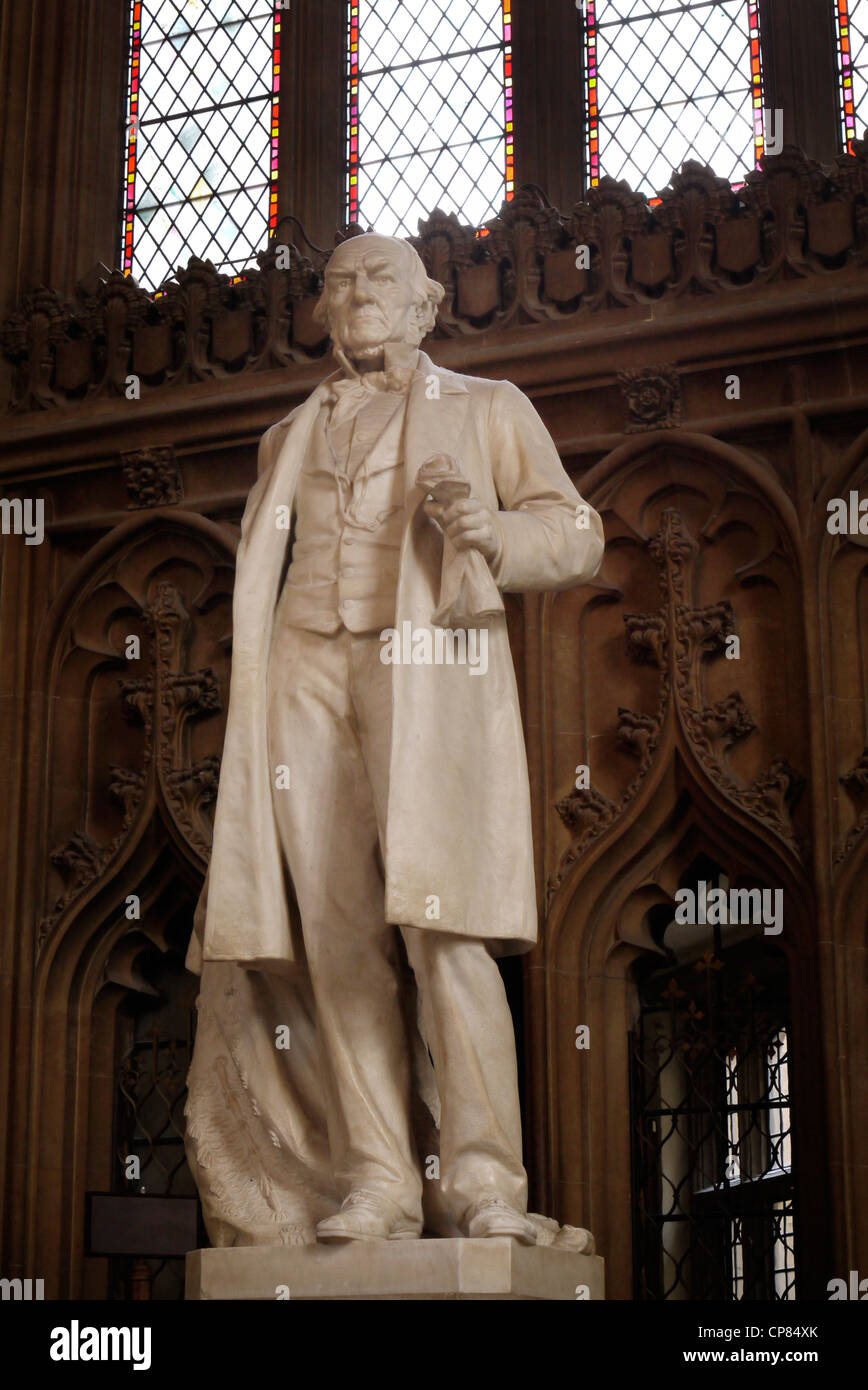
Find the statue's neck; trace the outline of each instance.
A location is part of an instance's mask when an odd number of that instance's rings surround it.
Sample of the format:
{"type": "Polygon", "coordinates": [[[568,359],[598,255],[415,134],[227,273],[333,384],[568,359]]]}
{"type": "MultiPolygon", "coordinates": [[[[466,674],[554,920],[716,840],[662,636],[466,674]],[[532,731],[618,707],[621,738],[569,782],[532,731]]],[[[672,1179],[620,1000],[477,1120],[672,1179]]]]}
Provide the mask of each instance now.
{"type": "Polygon", "coordinates": [[[369,372],[377,372],[388,371],[394,367],[414,369],[418,360],[418,347],[412,344],[397,342],[389,342],[351,355],[335,345],[333,355],[347,376],[362,376],[369,372]]]}
{"type": "Polygon", "coordinates": [[[349,358],[355,371],[360,375],[374,371],[381,371],[385,369],[385,348],[383,344],[378,347],[366,350],[349,358]]]}

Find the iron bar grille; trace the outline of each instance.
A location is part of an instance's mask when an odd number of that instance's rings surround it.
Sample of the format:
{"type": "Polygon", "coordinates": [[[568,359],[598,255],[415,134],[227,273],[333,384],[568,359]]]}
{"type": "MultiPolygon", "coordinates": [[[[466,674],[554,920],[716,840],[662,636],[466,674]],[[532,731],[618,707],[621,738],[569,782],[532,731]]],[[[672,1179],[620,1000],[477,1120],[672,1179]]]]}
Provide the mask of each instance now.
{"type": "Polygon", "coordinates": [[[632,189],[652,195],[668,184],[671,171],[690,158],[712,167],[717,174],[740,186],[745,171],[756,166],[763,152],[762,79],[758,0],[700,0],[696,3],[680,3],[676,0],[584,0],[586,99],[586,168],[589,185],[596,186],[603,175],[628,182],[632,189]]]}
{"type": "Polygon", "coordinates": [[[834,0],[836,8],[840,98],[843,135],[846,148],[852,152],[852,142],[868,123],[868,0],[834,0]]]}
{"type": "Polygon", "coordinates": [[[279,108],[281,9],[269,0],[135,0],[131,7],[130,57],[123,226],[122,266],[145,288],[154,289],[192,256],[211,260],[217,269],[232,275],[248,264],[277,224],[277,148],[279,108]]]}
{"type": "MultiPolygon", "coordinates": [[[[196,1190],[184,1150],[186,1080],[192,1053],[195,1017],[190,978],[185,974],[182,957],[173,952],[159,964],[159,974],[153,972],[162,997],[159,1001],[132,997],[119,1031],[119,1054],[116,1068],[115,1163],[114,1191],[155,1195],[196,1196],[196,1190]],[[134,1183],[127,1178],[127,1163],[130,1155],[139,1159],[140,1177],[134,1183]]],[[[184,1259],[149,1259],[151,1298],[175,1300],[184,1297],[184,1259]]],[[[113,1297],[128,1297],[133,1259],[112,1260],[113,1297]]]]}
{"type": "Polygon", "coordinates": [[[348,15],[347,220],[389,235],[415,235],[419,219],[439,207],[458,214],[461,221],[477,227],[497,212],[514,193],[514,146],[511,0],[349,0],[348,15]]]}
{"type": "Polygon", "coordinates": [[[796,1286],[793,1166],[790,1114],[790,1065],[785,962],[779,953],[753,942],[725,951],[719,941],[696,961],[651,973],[640,989],[640,1017],[631,1037],[635,1296],[644,1299],[759,1300],[794,1299],[796,1286]]]}

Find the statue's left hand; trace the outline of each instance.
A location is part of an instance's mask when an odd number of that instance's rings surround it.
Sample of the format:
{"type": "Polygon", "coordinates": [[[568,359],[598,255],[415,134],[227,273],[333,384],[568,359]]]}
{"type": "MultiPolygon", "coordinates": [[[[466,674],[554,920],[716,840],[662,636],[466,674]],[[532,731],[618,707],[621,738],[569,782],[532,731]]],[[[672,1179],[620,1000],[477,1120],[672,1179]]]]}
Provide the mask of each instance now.
{"type": "Polygon", "coordinates": [[[477,549],[489,563],[493,563],[499,555],[501,547],[501,533],[495,514],[472,496],[455,501],[446,507],[430,498],[423,505],[425,513],[440,525],[457,550],[477,549]]]}

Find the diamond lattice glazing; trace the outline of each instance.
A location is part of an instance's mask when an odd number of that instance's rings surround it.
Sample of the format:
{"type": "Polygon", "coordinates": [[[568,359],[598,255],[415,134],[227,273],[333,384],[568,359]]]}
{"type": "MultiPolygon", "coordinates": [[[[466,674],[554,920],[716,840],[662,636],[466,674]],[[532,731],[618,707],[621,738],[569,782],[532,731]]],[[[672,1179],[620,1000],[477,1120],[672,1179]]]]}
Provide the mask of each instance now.
{"type": "Polygon", "coordinates": [[[270,0],[145,0],[134,5],[131,74],[131,115],[134,119],[129,147],[128,197],[124,252],[124,267],[146,288],[154,288],[192,255],[211,260],[219,270],[230,274],[243,268],[267,240],[273,173],[272,147],[276,92],[275,40],[280,27],[270,0]]]}
{"type": "Polygon", "coordinates": [[[603,174],[629,183],[632,188],[651,194],[666,186],[672,169],[691,158],[711,166],[718,175],[737,183],[762,151],[762,112],[758,18],[756,0],[708,0],[682,5],[675,0],[586,0],[586,45],[589,121],[588,164],[592,184],[603,174]]]}
{"type": "Polygon", "coordinates": [[[353,0],[350,9],[350,47],[349,218],[387,234],[415,234],[418,220],[438,206],[457,213],[463,221],[477,226],[495,213],[512,191],[511,19],[508,0],[353,0]]]}

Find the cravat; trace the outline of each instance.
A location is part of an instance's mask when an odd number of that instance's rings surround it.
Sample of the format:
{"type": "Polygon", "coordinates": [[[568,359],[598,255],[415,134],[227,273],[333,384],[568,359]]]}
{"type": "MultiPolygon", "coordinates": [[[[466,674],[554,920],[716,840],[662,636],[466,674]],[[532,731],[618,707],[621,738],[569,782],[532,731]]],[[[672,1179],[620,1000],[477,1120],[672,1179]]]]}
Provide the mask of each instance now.
{"type": "Polygon", "coordinates": [[[385,368],[360,374],[340,350],[335,350],[335,356],[343,368],[345,375],[331,383],[322,402],[329,412],[329,430],[336,430],[351,419],[379,393],[407,395],[416,370],[417,351],[400,344],[385,347],[385,368]]]}

